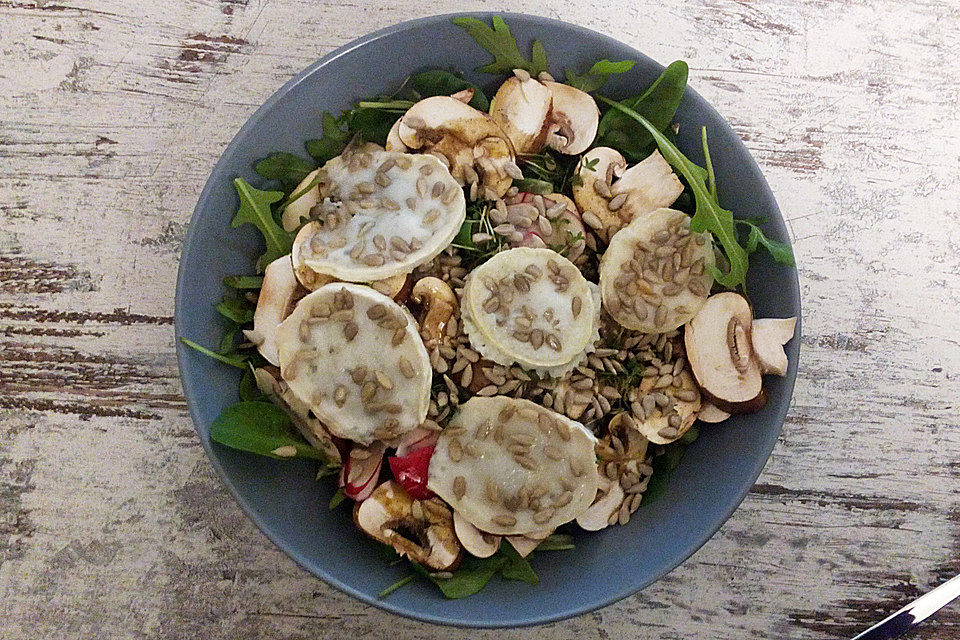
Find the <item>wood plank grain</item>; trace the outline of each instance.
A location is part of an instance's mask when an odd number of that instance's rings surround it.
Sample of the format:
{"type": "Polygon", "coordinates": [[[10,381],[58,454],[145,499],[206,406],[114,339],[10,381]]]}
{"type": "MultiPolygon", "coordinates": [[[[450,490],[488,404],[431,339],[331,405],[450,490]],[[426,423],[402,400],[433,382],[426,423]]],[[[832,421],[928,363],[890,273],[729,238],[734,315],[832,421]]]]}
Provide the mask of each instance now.
{"type": "MultiPolygon", "coordinates": [[[[495,638],[504,634],[442,629],[390,616],[339,593],[303,572],[268,543],[228,497],[203,456],[181,397],[173,350],[172,295],[180,244],[193,206],[212,165],[237,129],[271,92],[318,56],[366,32],[418,15],[473,9],[518,10],[561,18],[610,34],[665,62],[682,57],[691,63],[691,84],[724,114],[757,159],[779,200],[798,254],[804,309],[802,372],[782,438],[751,495],[714,538],[679,569],[635,597],[576,620],[510,633],[516,638],[845,638],[960,571],[959,315],[960,278],[960,6],[948,0],[754,0],[511,2],[428,0],[420,3],[210,0],[129,3],[118,0],[0,0],[0,282],[0,638],[231,638],[381,637],[387,627],[394,638],[495,638]]],[[[934,639],[960,635],[960,614],[946,610],[914,637],[934,639]]]]}

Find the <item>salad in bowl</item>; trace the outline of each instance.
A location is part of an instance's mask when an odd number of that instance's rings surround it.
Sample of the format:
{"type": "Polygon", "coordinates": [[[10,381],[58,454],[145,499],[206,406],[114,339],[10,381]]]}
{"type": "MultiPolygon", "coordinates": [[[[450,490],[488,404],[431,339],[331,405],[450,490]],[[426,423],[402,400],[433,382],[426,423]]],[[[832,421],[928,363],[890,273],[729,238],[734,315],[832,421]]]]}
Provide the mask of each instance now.
{"type": "Polygon", "coordinates": [[[211,349],[183,337],[188,346],[242,371],[239,403],[227,408],[211,426],[211,438],[221,445],[277,459],[316,459],[318,482],[337,483],[331,508],[351,508],[356,529],[393,558],[410,563],[410,575],[383,590],[382,596],[421,576],[451,599],[473,595],[495,576],[536,584],[530,553],[570,550],[575,529],[593,531],[626,524],[637,510],[656,499],[702,426],[762,408],[766,400],[763,376],[787,373],[785,344],[794,337],[796,318],[756,318],[744,285],[752,253],[764,249],[779,263],[793,264],[790,246],[765,236],[756,219],[739,219],[719,205],[706,128],[701,131],[705,166],[694,164],[674,145],[674,116],[686,86],[687,64],[677,61],[635,96],[615,100],[601,93],[608,76],[629,71],[634,62],[599,60],[581,74],[568,69],[561,82],[548,72],[543,46],[536,42],[527,58],[503,21],[462,17],[454,21],[495,57],[482,71],[499,79],[492,97],[451,70],[433,69],[413,75],[391,95],[362,100],[339,116],[323,114],[324,137],[306,143],[309,158],[276,151],[257,162],[261,190],[239,177],[234,182],[241,203],[232,225],[253,224],[262,232],[266,250],[249,272],[224,279],[232,291],[217,307],[229,324],[220,345],[211,349]]]}

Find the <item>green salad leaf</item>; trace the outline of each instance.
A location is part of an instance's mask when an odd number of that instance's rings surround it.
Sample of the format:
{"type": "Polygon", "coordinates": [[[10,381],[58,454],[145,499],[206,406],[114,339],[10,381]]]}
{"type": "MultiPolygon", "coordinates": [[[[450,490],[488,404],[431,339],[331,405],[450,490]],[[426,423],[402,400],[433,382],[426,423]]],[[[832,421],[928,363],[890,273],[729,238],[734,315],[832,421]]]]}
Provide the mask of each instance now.
{"type": "Polygon", "coordinates": [[[224,277],[223,282],[224,285],[231,288],[240,290],[245,289],[261,289],[263,282],[263,276],[258,276],[235,275],[224,277]]]}
{"type": "Polygon", "coordinates": [[[603,59],[593,64],[586,73],[579,75],[569,68],[565,70],[565,83],[573,87],[586,92],[593,92],[600,88],[606,81],[609,75],[629,72],[633,67],[636,61],[628,60],[614,62],[603,59]]]}
{"type": "Polygon", "coordinates": [[[795,267],[795,259],[791,248],[788,244],[768,238],[758,226],[751,221],[738,219],[735,223],[748,229],[749,231],[745,249],[748,254],[752,254],[757,250],[759,246],[763,246],[769,253],[775,262],[789,266],[795,267]]]}
{"type": "Polygon", "coordinates": [[[342,488],[338,488],[337,492],[333,495],[330,501],[328,506],[330,510],[333,510],[346,500],[346,496],[342,488]]]}
{"type": "Polygon", "coordinates": [[[223,299],[217,306],[218,312],[223,316],[238,325],[253,321],[254,309],[248,301],[242,298],[229,297],[223,299]]]}
{"type": "Polygon", "coordinates": [[[524,582],[530,585],[537,585],[539,581],[538,577],[528,560],[520,555],[511,544],[505,542],[501,544],[501,550],[504,551],[507,561],[501,572],[502,577],[508,580],[524,582]]]}
{"type": "Polygon", "coordinates": [[[254,188],[242,178],[235,178],[234,183],[240,199],[240,206],[233,219],[231,226],[235,228],[245,223],[251,224],[257,227],[263,235],[267,249],[261,260],[261,265],[265,266],[274,260],[290,253],[294,237],[277,224],[273,217],[270,205],[282,199],[284,195],[281,191],[262,191],[254,188]]]}
{"type": "Polygon", "coordinates": [[[317,166],[315,163],[293,154],[284,152],[273,152],[256,163],[255,170],[260,176],[270,180],[277,180],[284,192],[291,192],[317,166]]]}
{"type": "Polygon", "coordinates": [[[324,163],[340,154],[348,143],[351,137],[350,132],[343,129],[339,120],[328,112],[324,112],[321,117],[321,122],[323,133],[322,138],[308,141],[306,145],[306,150],[320,164],[324,163]]]}
{"type": "Polygon", "coordinates": [[[378,106],[358,107],[346,112],[343,117],[351,134],[358,134],[363,141],[375,143],[384,146],[388,133],[395,122],[402,116],[406,109],[391,105],[386,107],[378,106]]]}
{"type": "Polygon", "coordinates": [[[504,20],[495,15],[492,19],[492,27],[477,18],[461,17],[453,19],[454,24],[462,28],[479,44],[494,56],[494,62],[481,67],[476,71],[493,74],[509,74],[515,69],[524,69],[534,76],[548,69],[545,53],[542,43],[538,40],[533,42],[531,59],[527,60],[521,52],[517,43],[504,20]]]}
{"type": "Polygon", "coordinates": [[[251,401],[242,401],[225,409],[210,427],[210,436],[213,441],[232,448],[277,459],[296,457],[327,461],[322,452],[310,446],[297,434],[289,416],[279,407],[269,402],[251,401]],[[289,451],[293,455],[282,455],[289,451]]]}
{"type": "Polygon", "coordinates": [[[448,96],[471,87],[474,91],[474,95],[469,104],[473,107],[485,113],[489,110],[489,100],[480,87],[466,80],[452,72],[440,69],[435,69],[422,72],[411,76],[408,83],[410,96],[415,101],[423,98],[435,96],[448,96]]]}
{"type": "Polygon", "coordinates": [[[553,183],[548,181],[534,178],[524,178],[513,181],[513,186],[517,187],[519,191],[542,195],[548,195],[554,192],[554,187],[553,183]]]}
{"type": "Polygon", "coordinates": [[[732,212],[721,207],[706,185],[707,171],[692,162],[683,155],[676,146],[649,121],[634,110],[618,102],[599,96],[599,99],[633,119],[646,129],[656,143],[667,162],[677,170],[687,182],[695,197],[696,205],[695,212],[691,222],[691,230],[698,232],[709,231],[720,243],[730,265],[729,272],[723,273],[714,267],[713,276],[721,285],[734,289],[744,284],[748,263],[747,251],[739,244],[732,212]]]}
{"type": "Polygon", "coordinates": [[[537,546],[536,551],[541,552],[569,550],[575,548],[573,536],[566,534],[560,534],[554,533],[547,537],[537,546]]]}
{"type": "Polygon", "coordinates": [[[519,555],[511,545],[504,540],[497,552],[488,558],[479,558],[467,555],[458,569],[452,573],[451,577],[437,577],[419,564],[412,564],[414,570],[435,584],[448,599],[458,599],[470,596],[482,590],[493,577],[499,573],[505,579],[525,582],[534,585],[538,583],[538,579],[529,561],[519,555]]]}
{"type": "MultiPolygon", "coordinates": [[[[675,61],[668,66],[651,86],[643,94],[621,100],[620,104],[634,111],[650,122],[658,132],[665,131],[672,122],[686,87],[689,66],[683,61],[675,61]]],[[[595,146],[607,146],[617,149],[630,161],[637,162],[645,158],[652,150],[654,140],[651,134],[624,112],[612,109],[604,114],[600,121],[595,146]]]]}

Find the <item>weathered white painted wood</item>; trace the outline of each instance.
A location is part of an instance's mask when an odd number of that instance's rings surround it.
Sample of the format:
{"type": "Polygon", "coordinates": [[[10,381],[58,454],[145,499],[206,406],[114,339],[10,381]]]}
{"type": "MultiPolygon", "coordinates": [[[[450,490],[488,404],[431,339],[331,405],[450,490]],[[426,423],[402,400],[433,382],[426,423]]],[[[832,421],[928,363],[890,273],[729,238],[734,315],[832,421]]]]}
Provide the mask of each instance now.
{"type": "MultiPolygon", "coordinates": [[[[960,7],[950,0],[732,1],[727,0],[450,2],[193,0],[161,2],[0,0],[0,555],[0,638],[233,638],[380,637],[388,625],[394,638],[494,638],[502,633],[450,631],[396,618],[345,597],[301,571],[248,523],[215,478],[200,449],[181,398],[173,354],[172,297],[180,240],[206,174],[236,129],[278,85],[318,56],[360,34],[412,16],[466,9],[503,9],[557,16],[610,34],[665,62],[681,56],[692,64],[691,83],[727,117],[761,163],[790,224],[799,260],[805,315],[802,371],[783,437],[752,494],[716,536],[684,566],[636,597],[576,620],[510,634],[521,638],[846,638],[960,569],[959,311],[960,299],[960,7]]],[[[916,637],[943,638],[960,636],[960,615],[947,610],[916,637]]]]}

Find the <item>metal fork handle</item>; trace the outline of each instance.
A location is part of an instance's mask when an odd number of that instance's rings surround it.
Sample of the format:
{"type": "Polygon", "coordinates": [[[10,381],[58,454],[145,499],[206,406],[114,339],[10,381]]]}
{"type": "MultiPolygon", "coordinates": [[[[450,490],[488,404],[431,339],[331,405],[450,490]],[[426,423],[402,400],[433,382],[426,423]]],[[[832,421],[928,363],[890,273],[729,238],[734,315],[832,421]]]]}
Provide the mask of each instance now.
{"type": "Polygon", "coordinates": [[[960,596],[960,574],[931,591],[921,596],[909,604],[853,638],[853,640],[888,640],[899,637],[960,596]]]}

